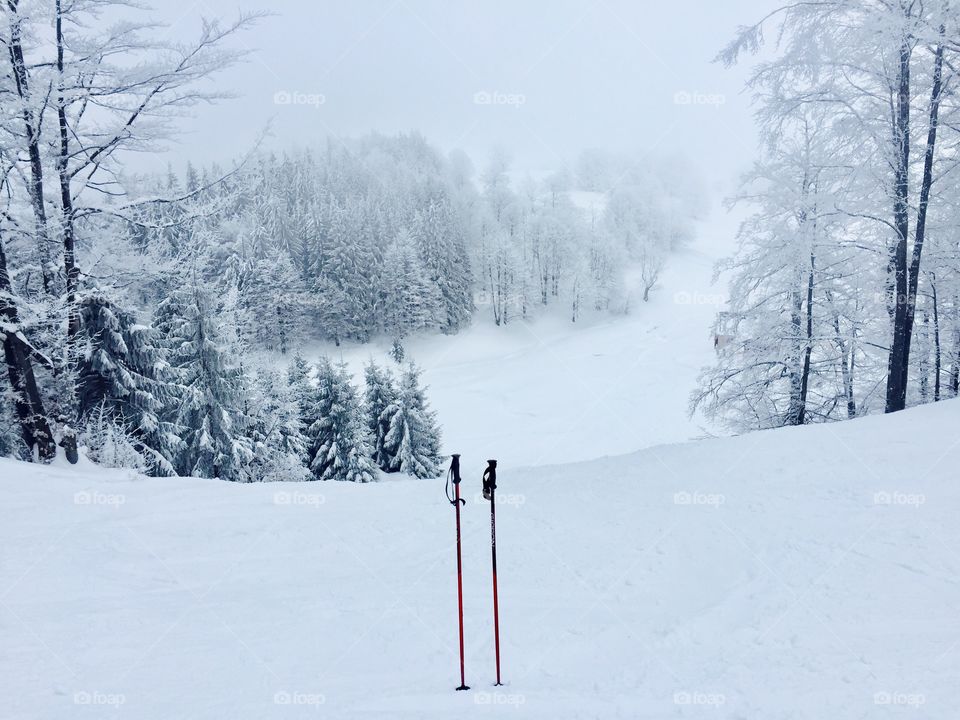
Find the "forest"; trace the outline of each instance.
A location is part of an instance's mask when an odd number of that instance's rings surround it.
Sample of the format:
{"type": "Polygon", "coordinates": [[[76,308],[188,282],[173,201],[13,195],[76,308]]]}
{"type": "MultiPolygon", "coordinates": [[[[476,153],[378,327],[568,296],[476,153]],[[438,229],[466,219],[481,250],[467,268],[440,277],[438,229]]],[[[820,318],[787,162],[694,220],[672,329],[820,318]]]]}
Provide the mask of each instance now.
{"type": "Polygon", "coordinates": [[[185,165],[161,175],[138,173],[130,158],[171,141],[173,122],[198,105],[223,99],[206,82],[244,56],[226,48],[232,36],[248,32],[262,17],[245,15],[230,24],[206,23],[193,43],[163,44],[151,40],[149,15],[106,25],[117,3],[9,3],[4,40],[9,49],[2,90],[7,112],[0,126],[0,284],[5,362],[0,454],[42,461],[83,446],[91,459],[106,466],[241,481],[319,479],[376,480],[376,468],[425,476],[437,473],[440,431],[403,340],[417,333],[458,333],[480,315],[500,326],[533,318],[546,307],[561,307],[573,324],[586,313],[625,313],[648,297],[670,252],[688,240],[702,204],[698,189],[683,165],[596,151],[583,152],[576,166],[538,178],[513,173],[508,153],[495,149],[479,174],[463,151],[441,152],[416,132],[392,136],[371,134],[310,149],[267,150],[258,144],[225,167],[185,165]],[[397,383],[388,367],[369,366],[362,393],[344,368],[326,357],[304,359],[299,350],[318,341],[363,343],[384,335],[391,340],[397,383]],[[644,292],[637,299],[624,287],[624,266],[640,267],[644,292]],[[579,195],[602,197],[602,209],[587,211],[576,203],[579,195]]]}

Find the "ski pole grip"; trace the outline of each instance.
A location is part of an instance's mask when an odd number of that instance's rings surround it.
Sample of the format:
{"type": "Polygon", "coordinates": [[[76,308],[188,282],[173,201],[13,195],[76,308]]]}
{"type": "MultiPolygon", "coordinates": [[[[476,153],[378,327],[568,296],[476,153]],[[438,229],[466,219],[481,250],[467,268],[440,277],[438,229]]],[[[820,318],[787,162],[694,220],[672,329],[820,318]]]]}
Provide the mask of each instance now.
{"type": "Polygon", "coordinates": [[[486,499],[489,499],[490,492],[496,489],[496,474],[497,460],[493,459],[488,460],[488,465],[483,474],[483,492],[486,499]]]}
{"type": "Polygon", "coordinates": [[[452,476],[452,483],[457,484],[461,483],[460,470],[460,454],[453,454],[451,462],[450,469],[452,476]]]}

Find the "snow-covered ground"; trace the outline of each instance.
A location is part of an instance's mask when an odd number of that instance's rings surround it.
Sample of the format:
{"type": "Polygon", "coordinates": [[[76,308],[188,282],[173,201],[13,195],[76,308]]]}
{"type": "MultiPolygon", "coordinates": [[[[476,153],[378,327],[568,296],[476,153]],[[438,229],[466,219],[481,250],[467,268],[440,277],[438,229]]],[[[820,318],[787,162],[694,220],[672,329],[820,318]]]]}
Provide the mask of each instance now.
{"type": "Polygon", "coordinates": [[[633,454],[562,466],[501,469],[498,523],[504,687],[494,688],[487,507],[476,501],[484,456],[464,456],[466,507],[463,511],[467,671],[471,692],[458,693],[453,511],[444,498],[442,482],[402,480],[366,486],[335,484],[240,485],[197,479],[147,479],[85,465],[40,467],[0,460],[0,715],[5,718],[261,719],[306,718],[724,718],[782,720],[906,717],[953,720],[960,705],[960,623],[958,487],[960,403],[951,401],[892,416],[652,448],[633,454]]]}
{"type": "MultiPolygon", "coordinates": [[[[670,256],[659,284],[645,304],[635,283],[631,283],[632,307],[627,316],[593,315],[574,325],[565,306],[533,319],[496,327],[482,307],[473,326],[453,337],[435,335],[413,338],[406,343],[408,356],[423,368],[431,402],[443,427],[445,448],[451,452],[496,457],[508,466],[579,461],[704,436],[703,419],[688,417],[688,401],[700,368],[715,360],[710,327],[725,298],[725,286],[711,282],[715,262],[732,251],[736,221],[718,210],[712,219],[698,226],[698,238],[688,247],[670,256]]],[[[387,340],[365,345],[314,345],[304,351],[308,360],[323,352],[348,363],[360,382],[363,364],[372,357],[389,365],[387,340]]]]}

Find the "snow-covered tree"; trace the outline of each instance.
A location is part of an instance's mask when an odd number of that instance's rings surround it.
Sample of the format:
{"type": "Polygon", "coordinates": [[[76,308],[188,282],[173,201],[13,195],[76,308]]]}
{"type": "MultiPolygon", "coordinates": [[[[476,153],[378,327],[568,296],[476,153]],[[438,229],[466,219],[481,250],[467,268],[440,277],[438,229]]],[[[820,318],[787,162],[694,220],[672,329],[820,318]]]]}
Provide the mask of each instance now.
{"type": "Polygon", "coordinates": [[[386,253],[384,271],[386,285],[382,310],[384,327],[388,334],[396,341],[401,343],[411,333],[437,324],[437,313],[445,312],[441,294],[435,283],[429,280],[426,269],[421,262],[409,232],[402,230],[386,253]]]}
{"type": "Polygon", "coordinates": [[[104,401],[98,408],[94,409],[84,417],[80,439],[80,443],[87,448],[87,457],[94,462],[105,467],[116,468],[126,468],[141,472],[150,472],[155,469],[155,462],[151,456],[144,454],[144,445],[134,437],[104,401]]]}
{"type": "Polygon", "coordinates": [[[246,400],[247,434],[251,442],[252,458],[249,472],[253,480],[269,482],[280,481],[304,481],[312,478],[306,465],[307,453],[307,440],[303,431],[298,398],[299,390],[279,373],[271,369],[263,369],[249,377],[246,384],[248,396],[246,400]]]}
{"type": "Polygon", "coordinates": [[[392,375],[389,370],[379,366],[371,359],[365,368],[365,389],[363,409],[371,445],[372,457],[377,466],[384,471],[391,471],[391,459],[389,455],[386,440],[390,427],[390,418],[387,411],[397,399],[397,392],[392,375]]]}
{"type": "Polygon", "coordinates": [[[813,108],[781,116],[766,155],[747,178],[743,195],[755,204],[757,210],[740,228],[740,252],[725,265],[731,272],[730,305],[714,332],[729,339],[718,351],[718,363],[701,375],[701,388],[694,394],[694,405],[738,430],[803,424],[845,417],[850,402],[855,403],[853,367],[869,365],[864,358],[854,364],[850,344],[859,324],[849,314],[857,305],[857,280],[850,280],[858,269],[857,251],[841,243],[841,224],[832,207],[843,198],[841,179],[834,168],[837,152],[828,133],[829,118],[813,108]]]}
{"type": "Polygon", "coordinates": [[[307,432],[309,466],[316,479],[366,483],[377,479],[377,470],[372,460],[366,429],[363,423],[360,404],[345,365],[334,365],[327,357],[322,357],[316,367],[316,403],[313,408],[314,418],[307,432]]]}
{"type": "Polygon", "coordinates": [[[180,449],[181,442],[173,424],[163,419],[164,408],[172,405],[178,391],[158,343],[157,333],[153,329],[137,323],[132,313],[118,306],[105,292],[93,292],[85,295],[79,302],[79,319],[80,323],[76,382],[78,415],[82,422],[96,413],[98,426],[113,433],[113,423],[136,443],[138,455],[148,458],[150,472],[169,474],[174,472],[173,461],[180,449]]]}
{"type": "Polygon", "coordinates": [[[908,400],[915,319],[924,275],[928,226],[942,207],[940,190],[955,164],[958,135],[955,130],[958,106],[955,90],[957,39],[960,34],[960,7],[945,0],[878,3],[871,0],[822,1],[785,4],[755,25],[743,27],[719,58],[731,64],[744,52],[756,52],[762,44],[766,25],[777,25],[777,56],[761,64],[749,80],[763,104],[761,118],[775,131],[778,114],[811,106],[829,114],[828,130],[835,141],[834,167],[844,169],[844,202],[835,209],[846,218],[850,234],[861,234],[863,244],[883,249],[871,261],[883,271],[888,318],[887,336],[875,344],[887,348],[885,411],[903,410],[908,400]]]}
{"type": "Polygon", "coordinates": [[[446,194],[439,193],[427,202],[426,207],[415,214],[412,234],[417,246],[423,269],[423,284],[426,290],[435,291],[424,300],[426,305],[435,305],[434,314],[439,316],[439,326],[447,333],[456,332],[467,324],[473,311],[472,277],[462,219],[458,218],[446,194]]]}
{"type": "Polygon", "coordinates": [[[401,378],[396,398],[382,414],[389,420],[389,428],[384,438],[385,452],[389,459],[388,466],[391,471],[400,471],[419,478],[436,477],[440,471],[440,432],[434,412],[430,408],[423,389],[420,384],[420,371],[414,364],[410,364],[401,378]]]}
{"type": "Polygon", "coordinates": [[[249,467],[253,452],[245,428],[243,401],[245,391],[243,373],[234,361],[234,355],[217,330],[210,300],[199,286],[194,284],[192,288],[176,291],[159,305],[155,322],[170,365],[181,391],[167,418],[178,427],[183,444],[182,450],[177,454],[175,466],[179,474],[239,481],[253,480],[249,467]]]}

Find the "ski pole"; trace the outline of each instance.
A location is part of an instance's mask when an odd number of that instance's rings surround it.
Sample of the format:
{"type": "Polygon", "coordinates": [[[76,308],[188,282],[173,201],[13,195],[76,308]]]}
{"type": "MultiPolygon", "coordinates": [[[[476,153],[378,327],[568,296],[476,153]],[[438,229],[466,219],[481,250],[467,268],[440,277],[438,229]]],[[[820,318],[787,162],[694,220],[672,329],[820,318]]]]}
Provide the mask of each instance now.
{"type": "Polygon", "coordinates": [[[461,533],[460,510],[461,503],[465,505],[465,501],[460,496],[460,483],[459,454],[453,454],[450,468],[448,473],[446,490],[447,498],[455,507],[456,523],[457,584],[458,588],[459,643],[461,685],[455,689],[461,691],[470,689],[465,684],[464,653],[463,602],[462,576],[461,533]],[[454,497],[451,497],[449,487],[452,482],[454,489],[454,497]]]}
{"type": "Polygon", "coordinates": [[[495,511],[496,470],[497,460],[488,460],[488,466],[482,476],[484,498],[490,500],[490,517],[492,561],[493,604],[494,614],[495,647],[496,667],[496,685],[501,686],[499,631],[498,602],[497,569],[495,511]]]}

